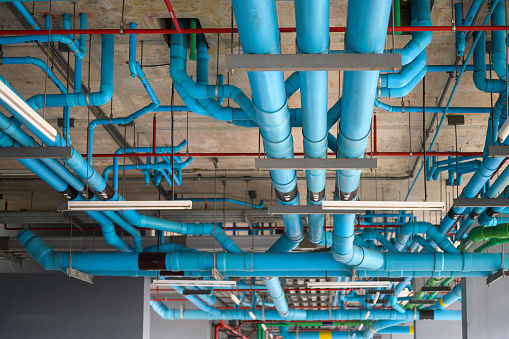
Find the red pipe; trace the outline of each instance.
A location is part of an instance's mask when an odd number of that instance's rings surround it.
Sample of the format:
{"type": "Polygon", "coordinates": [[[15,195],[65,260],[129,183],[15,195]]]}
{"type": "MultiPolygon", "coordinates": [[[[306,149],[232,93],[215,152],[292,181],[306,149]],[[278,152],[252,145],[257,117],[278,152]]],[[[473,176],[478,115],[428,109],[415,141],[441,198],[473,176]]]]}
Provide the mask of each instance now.
{"type": "Polygon", "coordinates": [[[172,21],[175,27],[177,32],[181,32],[182,30],[179,24],[174,11],[171,4],[169,0],[164,0],[172,21]]]}
{"type": "MultiPolygon", "coordinates": [[[[153,120],[153,142],[152,153],[155,154],[156,152],[156,115],[154,115],[153,120]]],[[[168,0],[164,0],[166,1],[168,0]]]]}
{"type": "Polygon", "coordinates": [[[224,328],[233,333],[233,336],[244,339],[249,339],[250,334],[247,336],[243,335],[243,334],[232,327],[224,323],[223,320],[220,320],[220,323],[215,326],[215,334],[214,339],[218,339],[219,337],[219,332],[221,328],[224,328]]]}
{"type": "MultiPolygon", "coordinates": [[[[175,156],[209,157],[259,157],[259,153],[240,152],[236,153],[212,153],[191,153],[187,154],[181,153],[175,153],[175,156]]],[[[117,154],[101,153],[99,154],[93,154],[93,158],[120,157],[147,157],[164,155],[165,156],[172,156],[172,153],[133,153],[117,154]]],[[[424,152],[371,152],[366,152],[365,156],[396,157],[424,156],[424,152]]],[[[479,157],[483,156],[483,152],[426,152],[426,156],[474,156],[479,157]]],[[[294,153],[294,156],[304,156],[304,153],[294,153]]],[[[334,156],[334,153],[328,153],[329,156],[334,156]]],[[[82,154],[83,157],[86,157],[86,154],[82,154]]]]}
{"type": "MultiPolygon", "coordinates": [[[[76,35],[81,34],[93,35],[114,34],[122,35],[125,34],[151,34],[155,35],[164,34],[215,34],[219,33],[228,34],[232,32],[231,28],[196,28],[194,29],[180,29],[180,32],[176,29],[124,29],[122,34],[120,29],[70,29],[72,30],[57,29],[51,30],[51,34],[62,34],[60,35],[72,34],[76,35]]],[[[469,31],[505,31],[506,26],[455,26],[455,30],[453,26],[405,26],[401,27],[395,27],[394,32],[419,32],[423,31],[438,32],[469,31]]],[[[48,35],[50,30],[0,30],[0,36],[11,36],[16,35],[20,36],[33,35],[48,35]]],[[[328,32],[335,33],[344,33],[347,27],[330,27],[328,32]]],[[[296,27],[285,27],[279,29],[280,33],[296,33],[296,27]]],[[[392,27],[388,27],[387,32],[392,32],[392,27]]],[[[233,29],[234,34],[238,32],[236,28],[233,29]]]]}
{"type": "Polygon", "coordinates": [[[374,123],[373,130],[373,144],[374,152],[377,152],[377,122],[376,113],[373,118],[373,125],[374,123]]]}

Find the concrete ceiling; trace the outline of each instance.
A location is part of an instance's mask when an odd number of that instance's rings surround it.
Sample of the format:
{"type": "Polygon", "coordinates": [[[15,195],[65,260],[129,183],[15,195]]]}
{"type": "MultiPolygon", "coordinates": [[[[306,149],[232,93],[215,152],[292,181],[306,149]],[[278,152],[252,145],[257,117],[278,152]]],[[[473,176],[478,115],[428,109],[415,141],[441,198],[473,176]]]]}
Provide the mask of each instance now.
{"type": "MultiPolygon", "coordinates": [[[[254,157],[219,157],[215,171],[212,157],[198,157],[185,172],[182,185],[175,187],[175,192],[186,197],[204,197],[209,198],[226,196],[246,201],[247,190],[256,190],[257,200],[274,201],[268,172],[254,170],[254,157]],[[221,178],[214,180],[214,176],[227,178],[224,186],[221,178]]],[[[175,112],[174,139],[177,144],[187,138],[190,152],[256,152],[260,151],[258,130],[242,128],[191,113],[175,112]]],[[[0,194],[9,201],[9,209],[54,210],[61,197],[46,184],[29,176],[19,177],[27,171],[16,161],[0,161],[0,194]]],[[[379,157],[377,170],[363,172],[360,197],[366,200],[399,200],[405,197],[414,178],[399,180],[384,180],[388,177],[407,177],[416,157],[379,157]]],[[[117,117],[127,116],[150,102],[139,80],[130,76],[127,62],[128,36],[115,36],[115,92],[112,102],[102,107],[105,113],[117,117]]],[[[419,150],[422,143],[422,114],[390,113],[376,109],[378,152],[419,150]]],[[[75,11],[72,2],[57,1],[52,3],[52,12],[56,15],[55,28],[62,28],[61,14],[87,12],[89,28],[119,28],[122,1],[105,0],[101,1],[77,1],[75,11]]],[[[203,27],[230,27],[231,5],[229,1],[182,1],[171,1],[178,18],[194,17],[199,19],[203,27]]],[[[24,98],[45,92],[45,74],[35,66],[0,65],[0,72],[24,98]]],[[[135,0],[126,2],[124,22],[136,21],[139,28],[159,28],[159,19],[169,17],[163,1],[149,1],[135,0]]],[[[215,34],[207,34],[210,59],[209,81],[214,84],[217,73],[226,75],[223,61],[226,54],[239,52],[238,35],[223,34],[219,37],[215,34]]],[[[465,114],[465,124],[457,129],[458,151],[482,151],[488,116],[481,114],[465,114]]],[[[464,75],[450,106],[489,107],[497,98],[480,92],[474,87],[471,72],[464,75]]],[[[427,51],[428,65],[452,65],[455,59],[454,33],[435,33],[427,51]]],[[[139,35],[137,60],[141,60],[141,44],[143,40],[143,65],[167,64],[169,60],[169,49],[161,36],[139,35]]],[[[138,171],[129,171],[124,178],[121,172],[120,190],[128,200],[159,199],[159,193],[153,185],[145,187],[138,171]]],[[[154,113],[136,119],[135,127],[117,126],[128,142],[143,146],[152,146],[152,122],[154,113]]],[[[83,66],[83,83],[94,91],[99,89],[100,69],[100,36],[92,36],[89,68],[88,53],[83,66]]],[[[171,81],[167,66],[143,68],[145,73],[162,104],[169,105],[171,97],[171,81]]],[[[70,131],[73,144],[82,153],[86,152],[86,131],[88,122],[95,118],[85,107],[71,108],[71,117],[75,119],[75,127],[70,131]]],[[[426,77],[426,105],[435,107],[449,75],[445,73],[429,73],[426,77]]],[[[157,146],[171,145],[171,113],[157,113],[157,146]]],[[[450,200],[457,190],[445,186],[445,174],[443,180],[427,182],[428,200],[450,200]]],[[[31,56],[46,60],[45,53],[35,45],[12,45],[3,47],[4,56],[31,56]]],[[[94,142],[94,153],[112,153],[119,147],[104,129],[97,127],[94,142]]],[[[433,25],[451,25],[451,4],[447,1],[435,1],[432,12],[433,25]]],[[[440,131],[434,150],[449,151],[456,148],[454,128],[445,123],[440,131]]],[[[292,1],[278,1],[279,27],[295,27],[295,16],[292,1]]],[[[347,1],[331,1],[331,26],[346,26],[347,1]]],[[[328,107],[332,107],[341,93],[339,72],[329,72],[328,107]]],[[[0,4],[0,19],[3,29],[24,29],[5,4],[0,4]]],[[[251,91],[246,73],[239,71],[229,75],[230,83],[239,87],[250,97],[251,91]]],[[[43,14],[49,12],[49,2],[35,2],[34,10],[29,1],[26,5],[40,24],[44,23],[43,14]]],[[[423,102],[422,82],[404,99],[405,105],[421,106],[423,102]]],[[[282,53],[295,54],[295,33],[282,33],[282,53]]],[[[46,108],[43,115],[54,127],[62,114],[61,109],[46,108]]],[[[424,183],[421,174],[409,200],[424,200],[424,183]]],[[[331,33],[331,49],[343,49],[343,33],[331,33]]],[[[301,128],[293,128],[295,152],[303,152],[301,128]]],[[[300,202],[305,204],[305,184],[304,173],[299,173],[300,202]]],[[[94,166],[100,172],[113,161],[109,159],[94,159],[94,166]]],[[[409,35],[397,35],[395,39],[395,48],[402,47],[410,39],[409,35]]],[[[327,183],[327,198],[331,200],[334,187],[334,172],[329,172],[331,179],[327,183]]],[[[290,108],[300,107],[300,91],[289,100],[290,108]]],[[[58,93],[52,83],[47,81],[46,93],[58,93]]],[[[424,219],[436,222],[440,216],[425,213],[424,219]]],[[[195,75],[195,62],[188,62],[189,75],[195,75]]],[[[401,99],[387,99],[383,102],[401,106],[401,99]]],[[[390,35],[386,43],[388,50],[393,47],[390,35]]],[[[177,95],[174,104],[183,104],[177,95]]],[[[335,134],[338,129],[335,125],[330,131],[335,134]]],[[[165,182],[162,188],[172,190],[165,182]]],[[[431,115],[427,114],[427,125],[431,120],[431,115]]],[[[70,63],[72,67],[74,59],[71,54],[70,63]]]]}

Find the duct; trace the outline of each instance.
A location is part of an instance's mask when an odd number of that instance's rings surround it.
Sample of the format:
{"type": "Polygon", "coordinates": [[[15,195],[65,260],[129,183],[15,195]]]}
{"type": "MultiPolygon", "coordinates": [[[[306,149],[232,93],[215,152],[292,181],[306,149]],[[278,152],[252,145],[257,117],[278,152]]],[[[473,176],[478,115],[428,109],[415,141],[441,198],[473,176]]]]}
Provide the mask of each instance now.
{"type": "MultiPolygon", "coordinates": [[[[338,158],[362,158],[367,145],[373,108],[372,104],[376,97],[376,92],[379,76],[379,71],[344,72],[343,95],[341,105],[341,117],[337,142],[338,158]]],[[[391,5],[389,0],[369,1],[369,4],[350,1],[348,6],[347,27],[345,39],[345,51],[349,53],[383,53],[385,41],[385,31],[388,24],[391,5]]],[[[364,267],[380,267],[383,263],[382,254],[358,247],[353,245],[355,215],[334,215],[333,241],[332,254],[335,259],[348,265],[364,267]]],[[[339,170],[336,176],[336,200],[356,200],[361,170],[339,170]]]]}
{"type": "Polygon", "coordinates": [[[63,85],[50,68],[48,68],[45,62],[37,58],[27,56],[25,57],[4,57],[0,58],[0,64],[6,64],[4,65],[13,64],[31,64],[37,66],[43,70],[47,76],[63,94],[67,93],[66,87],[63,85]]]}
{"type": "Polygon", "coordinates": [[[486,76],[485,64],[486,60],[486,47],[485,32],[474,32],[474,38],[480,35],[479,40],[474,49],[473,57],[474,67],[473,80],[475,85],[477,89],[486,93],[503,93],[506,89],[506,83],[504,80],[496,79],[487,79],[486,76]]]}
{"type": "MultiPolygon", "coordinates": [[[[101,78],[100,91],[92,93],[56,94],[50,94],[45,96],[41,94],[36,95],[28,99],[27,102],[30,106],[36,110],[46,105],[46,107],[58,107],[93,106],[100,106],[107,103],[111,100],[113,93],[113,74],[114,52],[114,35],[106,34],[102,36],[101,63],[101,78]]],[[[69,37],[65,36],[67,39],[71,39],[69,37]]]]}
{"type": "MultiPolygon", "coordinates": [[[[388,88],[384,87],[380,88],[379,97],[384,98],[386,97],[391,98],[398,98],[403,97],[409,94],[420,82],[424,77],[426,73],[427,66],[424,66],[408,83],[408,84],[402,87],[398,88],[388,88]]],[[[425,54],[425,51],[421,52],[425,54]]]]}
{"type": "MultiPolygon", "coordinates": [[[[401,314],[391,310],[386,310],[372,309],[367,318],[366,315],[367,310],[339,310],[325,311],[302,311],[306,316],[302,319],[297,319],[310,321],[319,320],[331,321],[342,320],[379,320],[398,319],[401,323],[417,319],[429,319],[430,315],[436,320],[461,320],[461,311],[417,311],[415,314],[411,311],[401,314]]],[[[198,310],[189,310],[169,309],[163,302],[151,301],[150,303],[155,312],[163,318],[172,320],[189,319],[197,320],[201,319],[212,320],[220,320],[217,316],[198,310]]],[[[221,320],[252,320],[248,313],[249,310],[224,310],[222,316],[221,320]]],[[[265,310],[264,315],[266,321],[285,321],[273,310],[265,310]]],[[[262,319],[262,310],[251,310],[258,319],[262,319]]]]}
{"type": "Polygon", "coordinates": [[[380,75],[380,86],[383,88],[399,88],[407,86],[423,69],[427,68],[426,61],[426,51],[424,50],[410,63],[402,67],[401,71],[397,73],[389,73],[380,75]]]}
{"type": "MultiPolygon", "coordinates": [[[[306,158],[327,158],[327,111],[328,71],[316,71],[314,72],[299,72],[301,94],[303,147],[306,158]]],[[[296,0],[295,9],[298,52],[302,54],[327,54],[329,47],[329,0],[310,1],[306,0],[296,0]]],[[[326,170],[306,170],[307,194],[307,205],[320,205],[325,198],[326,170]]],[[[325,219],[323,214],[308,215],[309,230],[308,235],[309,240],[314,243],[320,243],[324,237],[323,227],[325,219]]]]}
{"type": "Polygon", "coordinates": [[[437,310],[442,310],[446,308],[461,298],[461,286],[462,285],[458,284],[451,291],[440,298],[435,306],[432,307],[432,309],[437,310]]]}

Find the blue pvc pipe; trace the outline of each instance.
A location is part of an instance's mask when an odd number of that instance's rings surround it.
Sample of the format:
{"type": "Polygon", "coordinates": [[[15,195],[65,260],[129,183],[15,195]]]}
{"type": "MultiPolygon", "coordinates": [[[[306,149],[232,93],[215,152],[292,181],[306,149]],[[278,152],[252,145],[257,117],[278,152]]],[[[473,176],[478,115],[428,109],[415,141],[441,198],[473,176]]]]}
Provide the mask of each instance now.
{"type": "Polygon", "coordinates": [[[407,65],[403,66],[401,70],[397,73],[389,73],[380,75],[380,86],[383,88],[399,88],[407,86],[426,66],[426,51],[422,51],[412,62],[407,65]]]}
{"type": "Polygon", "coordinates": [[[461,286],[462,285],[458,284],[451,291],[440,298],[433,308],[433,309],[440,310],[444,309],[452,304],[461,298],[461,286]]]}
{"type": "MultiPolygon", "coordinates": [[[[71,107],[80,106],[86,106],[90,105],[95,106],[100,106],[109,102],[113,94],[113,76],[114,54],[114,35],[105,35],[102,35],[101,64],[101,78],[100,91],[92,93],[56,94],[50,94],[45,96],[42,94],[35,95],[27,100],[28,104],[35,110],[43,107],[45,103],[47,107],[62,107],[67,106],[71,107]]],[[[62,36],[64,37],[70,40],[68,36],[62,36]]],[[[36,36],[39,38],[42,36],[36,36]]]]}
{"type": "Polygon", "coordinates": [[[429,223],[425,222],[413,222],[404,224],[400,229],[400,233],[398,234],[397,241],[395,245],[398,250],[404,249],[409,239],[412,234],[426,234],[428,239],[432,240],[446,253],[459,253],[459,252],[445,235],[439,232],[437,228],[433,225],[429,223]]]}
{"type": "Polygon", "coordinates": [[[409,94],[420,82],[426,74],[427,67],[425,65],[405,86],[398,88],[388,88],[384,87],[380,88],[379,97],[382,98],[388,97],[389,98],[398,98],[403,97],[409,94]]]}
{"type": "Polygon", "coordinates": [[[42,69],[46,73],[47,71],[47,76],[55,85],[59,89],[61,93],[67,93],[66,87],[60,81],[55,75],[51,69],[47,67],[46,63],[40,59],[28,56],[24,57],[4,57],[0,58],[0,64],[31,64],[37,66],[42,69]]]}
{"type": "MultiPolygon", "coordinates": [[[[491,44],[492,60],[493,69],[499,78],[506,81],[507,62],[506,51],[506,35],[504,31],[491,31],[491,44]]],[[[491,18],[491,25],[505,25],[505,2],[500,2],[496,4],[491,18]]]]}
{"type": "MultiPolygon", "coordinates": [[[[457,55],[461,57],[462,56],[465,48],[465,41],[466,35],[462,34],[459,34],[462,32],[456,32],[455,35],[455,43],[457,54],[457,55]]],[[[463,8],[462,3],[455,3],[454,6],[455,21],[455,25],[460,26],[464,25],[463,24],[463,8]]]]}
{"type": "Polygon", "coordinates": [[[52,35],[51,36],[45,35],[35,35],[13,36],[6,36],[0,37],[0,45],[17,44],[27,43],[42,42],[49,42],[47,41],[55,42],[59,42],[64,44],[68,46],[71,52],[79,59],[83,59],[85,55],[85,52],[79,48],[76,44],[69,36],[65,35],[52,35]]]}
{"type": "Polygon", "coordinates": [[[486,76],[485,66],[486,60],[486,47],[485,32],[474,32],[474,38],[478,39],[478,42],[475,47],[473,55],[474,69],[473,77],[474,83],[477,89],[486,93],[501,93],[505,91],[507,87],[505,80],[495,79],[487,79],[486,76]]]}
{"type": "MultiPolygon", "coordinates": [[[[378,108],[382,109],[388,112],[422,113],[423,111],[423,107],[414,107],[410,106],[408,107],[396,106],[392,106],[381,102],[375,99],[374,106],[378,108]]],[[[491,113],[491,107],[449,107],[446,112],[453,113],[478,113],[487,114],[491,113]]],[[[447,107],[426,107],[426,113],[444,113],[447,107]]]]}
{"type": "MultiPolygon", "coordinates": [[[[328,71],[322,71],[318,72],[299,72],[302,110],[302,127],[304,154],[306,158],[327,158],[327,117],[328,71]]],[[[297,41],[298,52],[302,54],[327,54],[329,47],[329,0],[317,0],[313,1],[295,0],[295,6],[297,41]]],[[[306,170],[307,196],[307,205],[320,205],[325,198],[326,170],[306,170]]],[[[308,219],[308,239],[314,243],[320,243],[324,237],[324,224],[325,216],[321,214],[309,214],[308,219]]]]}
{"type": "MultiPolygon", "coordinates": [[[[290,124],[288,104],[283,72],[248,72],[254,106],[265,150],[269,158],[293,158],[293,141],[290,124]]],[[[280,54],[280,41],[276,7],[276,2],[268,0],[234,0],[232,2],[242,48],[244,54],[280,54]]],[[[271,177],[279,204],[287,205],[299,205],[296,171],[292,170],[271,170],[271,177]]],[[[296,247],[304,237],[301,215],[284,215],[285,233],[271,248],[277,251],[286,250],[296,247]]]]}
{"type": "MultiPolygon", "coordinates": [[[[341,117],[337,140],[338,158],[360,158],[364,157],[369,135],[374,102],[376,97],[379,75],[379,71],[344,72],[343,94],[341,104],[341,117]]],[[[388,24],[391,5],[391,0],[376,1],[371,0],[363,2],[350,2],[348,7],[347,24],[345,39],[345,52],[350,53],[383,53],[386,35],[385,30],[388,24]]],[[[381,254],[353,245],[355,215],[334,215],[333,241],[332,252],[334,258],[343,263],[363,267],[378,267],[384,262],[381,254]]],[[[356,200],[361,170],[339,170],[336,176],[336,200],[356,200]]]]}

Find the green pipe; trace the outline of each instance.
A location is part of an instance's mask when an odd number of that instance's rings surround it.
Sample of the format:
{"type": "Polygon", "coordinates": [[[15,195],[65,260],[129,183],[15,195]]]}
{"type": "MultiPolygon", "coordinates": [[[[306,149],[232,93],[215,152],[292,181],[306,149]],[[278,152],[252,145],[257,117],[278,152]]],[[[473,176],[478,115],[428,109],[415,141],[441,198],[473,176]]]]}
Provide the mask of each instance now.
{"type": "Polygon", "coordinates": [[[476,253],[482,252],[483,251],[491,247],[505,243],[509,243],[509,238],[501,239],[492,238],[492,239],[485,243],[475,250],[473,251],[476,253]]]}
{"type": "Polygon", "coordinates": [[[263,334],[261,325],[262,323],[260,322],[258,323],[257,324],[257,339],[263,339],[263,334]]]}
{"type": "MultiPolygon", "coordinates": [[[[452,280],[453,282],[453,278],[447,278],[439,285],[442,286],[447,286],[452,280]]],[[[439,292],[432,292],[432,293],[425,297],[424,299],[425,299],[429,300],[434,298],[438,293],[439,292]]],[[[420,309],[426,306],[424,305],[420,305],[416,308],[420,309]]]]}
{"type": "MultiPolygon", "coordinates": [[[[424,287],[433,287],[437,285],[442,279],[443,278],[430,278],[424,285],[424,287]]],[[[418,300],[423,299],[423,298],[426,294],[426,292],[422,291],[422,288],[414,297],[413,299],[417,299],[418,300]]],[[[408,302],[404,307],[407,309],[413,308],[415,305],[408,302]]]]}
{"type": "MultiPolygon", "coordinates": [[[[401,19],[400,4],[400,0],[394,0],[394,9],[395,23],[395,27],[400,27],[401,25],[401,19]]],[[[402,33],[400,32],[395,32],[395,35],[399,35],[402,33]]]]}
{"type": "Polygon", "coordinates": [[[494,227],[486,226],[482,226],[476,227],[472,229],[467,237],[463,242],[458,249],[463,252],[468,250],[473,247],[476,243],[480,241],[494,238],[498,239],[502,239],[509,238],[509,223],[504,223],[498,225],[494,227]]]}
{"type": "MultiPolygon", "coordinates": [[[[196,34],[192,33],[194,34],[190,34],[190,54],[189,59],[195,61],[193,60],[197,60],[197,49],[196,38],[196,34]]],[[[196,27],[196,19],[192,18],[191,20],[190,18],[190,27],[191,29],[195,29],[196,27]]]]}

